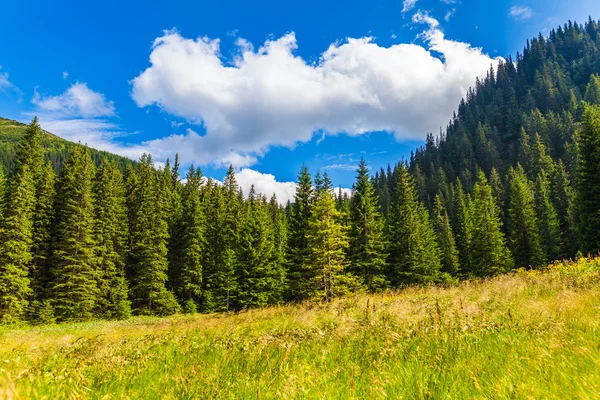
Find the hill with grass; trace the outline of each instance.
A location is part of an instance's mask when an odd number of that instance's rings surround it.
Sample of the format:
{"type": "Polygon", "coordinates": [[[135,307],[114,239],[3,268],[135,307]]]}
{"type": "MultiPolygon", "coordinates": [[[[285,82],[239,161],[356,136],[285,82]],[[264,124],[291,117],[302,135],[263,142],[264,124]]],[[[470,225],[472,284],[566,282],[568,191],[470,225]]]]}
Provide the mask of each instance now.
{"type": "MultiPolygon", "coordinates": [[[[27,125],[17,121],[0,117],[0,165],[4,171],[13,171],[15,156],[18,143],[23,139],[27,125]]],[[[76,144],[63,139],[47,131],[43,131],[42,138],[42,145],[45,150],[44,155],[46,160],[50,161],[57,172],[61,170],[62,165],[76,144]]],[[[91,156],[96,165],[100,164],[102,160],[106,159],[110,161],[115,161],[121,170],[124,170],[127,165],[133,164],[132,160],[104,151],[94,149],[90,149],[91,156]]]]}
{"type": "Polygon", "coordinates": [[[311,302],[227,314],[179,315],[166,318],[140,317],[118,322],[102,321],[0,330],[0,398],[152,399],[215,398],[273,399],[444,398],[598,398],[600,389],[600,259],[581,258],[577,262],[557,263],[536,271],[521,270],[489,279],[463,281],[460,285],[441,287],[417,287],[371,295],[359,295],[338,299],[330,303],[311,302]]]}

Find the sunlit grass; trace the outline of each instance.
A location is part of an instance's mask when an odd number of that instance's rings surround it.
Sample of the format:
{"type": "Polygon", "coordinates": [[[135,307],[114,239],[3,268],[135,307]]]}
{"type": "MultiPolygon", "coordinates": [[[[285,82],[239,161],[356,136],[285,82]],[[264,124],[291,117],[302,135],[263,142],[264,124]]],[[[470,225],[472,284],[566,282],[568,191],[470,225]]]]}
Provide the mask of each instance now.
{"type": "Polygon", "coordinates": [[[523,271],[482,281],[469,281],[454,287],[411,288],[398,293],[344,298],[329,304],[308,304],[278,307],[227,315],[200,315],[165,318],[139,318],[118,322],[96,322],[17,329],[0,327],[0,398],[95,399],[130,398],[150,399],[261,398],[313,398],[322,399],[373,398],[516,398],[600,398],[600,260],[581,259],[578,263],[558,263],[542,271],[523,271]]]}

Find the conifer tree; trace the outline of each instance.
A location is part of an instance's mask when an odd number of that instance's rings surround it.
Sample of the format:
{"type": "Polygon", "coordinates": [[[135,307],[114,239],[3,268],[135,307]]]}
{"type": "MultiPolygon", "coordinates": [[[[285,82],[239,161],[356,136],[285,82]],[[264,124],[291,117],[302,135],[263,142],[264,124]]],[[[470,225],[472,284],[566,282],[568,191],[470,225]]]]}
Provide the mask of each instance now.
{"type": "Polygon", "coordinates": [[[205,222],[205,234],[206,246],[202,260],[202,292],[198,310],[202,312],[214,312],[217,308],[215,297],[217,273],[224,253],[224,242],[222,236],[225,210],[224,201],[224,188],[209,179],[204,189],[203,199],[203,203],[205,222]]]}
{"type": "Polygon", "coordinates": [[[535,185],[535,206],[538,219],[540,238],[543,250],[550,262],[561,258],[561,250],[563,246],[563,233],[560,228],[557,212],[551,199],[550,184],[545,172],[543,170],[538,176],[535,185]]]}
{"type": "Polygon", "coordinates": [[[501,222],[499,216],[499,211],[492,194],[492,191],[483,172],[480,171],[474,189],[474,197],[469,213],[472,219],[472,229],[470,257],[470,268],[469,272],[474,275],[483,276],[505,272],[511,269],[513,265],[513,261],[510,252],[506,246],[505,238],[501,230],[501,222]]]}
{"type": "Polygon", "coordinates": [[[244,215],[240,235],[238,262],[238,286],[237,303],[241,309],[266,306],[277,299],[277,287],[280,283],[279,276],[276,266],[276,258],[273,226],[266,200],[262,195],[254,198],[253,185],[252,187],[247,211],[244,215]]]}
{"type": "Polygon", "coordinates": [[[309,221],[311,213],[313,193],[311,178],[307,168],[303,166],[298,177],[295,197],[292,206],[291,215],[289,221],[288,249],[287,264],[287,275],[288,289],[287,298],[290,300],[300,300],[308,297],[310,288],[308,284],[309,271],[308,270],[308,258],[310,250],[308,243],[308,239],[309,221]]]}
{"type": "Polygon", "coordinates": [[[460,270],[457,249],[454,236],[452,231],[449,218],[444,205],[441,194],[438,193],[435,198],[434,203],[434,211],[433,211],[435,231],[438,245],[440,249],[441,270],[453,276],[457,276],[460,270]]]}
{"type": "Polygon", "coordinates": [[[551,186],[552,196],[557,214],[559,225],[559,229],[563,237],[563,244],[558,258],[569,258],[574,256],[578,249],[578,242],[576,229],[575,216],[574,194],[569,175],[563,163],[560,159],[554,172],[551,186]]]}
{"type": "Polygon", "coordinates": [[[473,231],[473,227],[471,215],[469,211],[471,207],[463,190],[462,184],[457,177],[453,199],[453,213],[454,217],[452,223],[458,253],[459,263],[462,273],[468,274],[472,273],[471,262],[472,239],[473,231]]]}
{"type": "Polygon", "coordinates": [[[273,233],[275,265],[278,282],[274,295],[275,301],[279,301],[282,299],[282,295],[285,291],[286,277],[285,265],[287,248],[288,234],[288,230],[287,219],[285,211],[279,204],[276,196],[274,193],[270,200],[269,205],[271,214],[271,218],[273,226],[273,233]]]}
{"type": "Polygon", "coordinates": [[[131,315],[131,306],[128,297],[128,283],[125,276],[125,265],[127,246],[128,229],[125,190],[122,176],[115,163],[105,159],[97,170],[93,182],[94,219],[93,234],[96,246],[95,250],[99,298],[95,314],[106,318],[125,319],[131,315]]]}
{"type": "Polygon", "coordinates": [[[33,181],[28,164],[23,164],[16,172],[9,183],[6,207],[3,218],[3,222],[0,232],[0,321],[7,323],[19,321],[25,316],[29,302],[29,298],[32,294],[28,268],[32,258],[31,251],[32,229],[31,208],[34,203],[35,190],[33,181]]]}
{"type": "Polygon", "coordinates": [[[415,186],[406,166],[402,164],[397,167],[397,175],[393,200],[390,206],[389,237],[389,260],[390,276],[393,284],[397,286],[404,283],[431,283],[439,280],[441,265],[439,248],[435,239],[435,234],[426,209],[418,199],[415,186]]]}
{"type": "Polygon", "coordinates": [[[168,266],[167,257],[168,225],[165,211],[169,197],[167,180],[163,171],[156,172],[153,168],[152,158],[148,155],[143,155],[137,165],[135,186],[131,204],[132,221],[130,227],[131,244],[130,253],[130,270],[132,274],[130,290],[133,310],[138,314],[163,315],[172,314],[178,310],[178,305],[172,293],[166,287],[168,266]]]}
{"type": "Polygon", "coordinates": [[[224,197],[223,198],[223,205],[222,224],[220,233],[222,242],[222,248],[215,276],[214,297],[216,306],[218,311],[228,311],[235,308],[236,304],[237,283],[237,247],[239,239],[241,212],[242,206],[240,196],[240,192],[232,165],[230,165],[223,182],[224,197]]]}
{"type": "Polygon", "coordinates": [[[202,176],[201,170],[191,165],[186,176],[187,181],[182,194],[181,243],[182,252],[177,274],[175,284],[178,295],[187,312],[195,312],[201,300],[203,271],[202,261],[203,251],[206,245],[204,236],[205,228],[203,219],[204,215],[201,196],[202,176]]]}
{"type": "Polygon", "coordinates": [[[65,163],[58,187],[56,207],[56,221],[52,260],[50,292],[58,320],[85,320],[90,319],[99,300],[99,293],[97,285],[97,269],[94,251],[93,224],[94,219],[92,197],[92,179],[94,172],[94,167],[88,149],[81,145],[77,145],[65,163]]]}
{"type": "Polygon", "coordinates": [[[365,286],[371,291],[379,291],[387,286],[385,273],[386,261],[386,256],[385,252],[386,246],[384,230],[384,221],[379,211],[379,207],[374,185],[369,176],[369,172],[365,160],[361,159],[357,172],[356,180],[353,189],[353,195],[350,202],[350,224],[348,256],[350,263],[349,270],[362,279],[365,286]]]}
{"type": "Polygon", "coordinates": [[[55,176],[50,162],[47,162],[37,186],[37,197],[36,206],[33,217],[32,263],[30,273],[31,282],[33,293],[33,313],[37,314],[39,309],[47,296],[46,289],[51,276],[49,271],[50,265],[53,220],[54,216],[55,194],[55,176]]]}
{"type": "Polygon", "coordinates": [[[346,230],[339,222],[340,215],[335,206],[335,201],[331,192],[327,187],[322,187],[317,196],[309,220],[307,237],[309,253],[308,261],[309,279],[309,297],[325,301],[330,301],[334,298],[357,290],[360,286],[359,279],[347,272],[347,262],[345,258],[345,252],[348,245],[346,230]]]}
{"type": "Polygon", "coordinates": [[[516,267],[538,267],[545,263],[546,258],[541,245],[533,193],[531,183],[527,178],[524,171],[518,163],[517,168],[509,170],[509,198],[508,221],[509,243],[515,263],[516,267]]]}
{"type": "Polygon", "coordinates": [[[29,304],[29,297],[33,294],[30,279],[30,270],[33,257],[31,247],[33,243],[33,219],[36,207],[36,187],[40,177],[43,159],[43,149],[41,145],[41,130],[36,116],[27,127],[24,137],[18,144],[15,157],[15,167],[9,179],[3,201],[5,210],[0,227],[0,319],[9,322],[22,319],[29,304]]]}
{"type": "Polygon", "coordinates": [[[584,99],[587,102],[593,105],[600,105],[600,76],[595,74],[591,74],[589,82],[586,88],[584,99]]]}
{"type": "Polygon", "coordinates": [[[600,136],[600,106],[586,106],[584,111],[582,128],[579,137],[579,145],[580,151],[578,163],[577,189],[577,205],[579,217],[579,236],[582,250],[586,253],[596,253],[600,251],[600,136]]]}

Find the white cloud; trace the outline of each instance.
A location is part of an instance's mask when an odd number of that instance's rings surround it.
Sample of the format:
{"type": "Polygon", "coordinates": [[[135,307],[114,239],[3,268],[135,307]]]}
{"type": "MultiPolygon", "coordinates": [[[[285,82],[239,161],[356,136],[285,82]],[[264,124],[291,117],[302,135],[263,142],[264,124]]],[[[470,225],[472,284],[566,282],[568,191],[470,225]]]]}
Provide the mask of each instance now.
{"type": "Polygon", "coordinates": [[[296,189],[296,182],[279,182],[276,180],[274,175],[259,172],[255,170],[247,168],[244,168],[236,173],[236,179],[246,197],[253,183],[257,193],[263,194],[269,198],[275,193],[280,204],[285,204],[288,200],[293,201],[296,189]]]}
{"type": "Polygon", "coordinates": [[[323,167],[323,169],[342,170],[349,171],[353,171],[357,170],[358,166],[359,165],[353,164],[333,164],[323,167]]]}
{"type": "MultiPolygon", "coordinates": [[[[9,80],[9,76],[8,72],[4,72],[0,71],[0,92],[12,92],[17,93],[20,97],[23,93],[9,80]]],[[[2,67],[0,64],[0,69],[1,71],[2,67]]]]}
{"type": "Polygon", "coordinates": [[[447,11],[447,12],[444,17],[444,19],[447,23],[456,11],[456,8],[452,8],[451,10],[447,11]]]}
{"type": "Polygon", "coordinates": [[[402,13],[405,13],[413,9],[415,6],[418,0],[404,0],[403,2],[403,6],[402,13]]]}
{"type": "Polygon", "coordinates": [[[70,87],[62,94],[55,96],[48,96],[39,94],[36,88],[32,101],[41,111],[54,113],[59,115],[68,116],[79,116],[87,118],[114,116],[115,114],[114,105],[112,101],[107,101],[102,93],[96,92],[88,88],[87,84],[77,82],[70,87]]]}
{"type": "Polygon", "coordinates": [[[63,79],[67,79],[69,75],[69,73],[65,71],[62,73],[62,75],[63,79]]]}
{"type": "Polygon", "coordinates": [[[500,61],[465,43],[446,39],[437,20],[420,11],[413,18],[413,22],[428,25],[419,36],[425,44],[398,44],[388,47],[378,46],[371,37],[349,38],[342,43],[332,43],[316,62],[308,62],[294,53],[298,46],[294,32],[277,39],[268,40],[256,51],[249,42],[242,39],[236,41],[237,55],[230,60],[224,59],[220,52],[220,40],[204,37],[196,39],[183,38],[177,31],[167,31],[154,41],[148,68],[132,80],[132,97],[140,108],[155,105],[168,113],[204,127],[207,133],[201,136],[193,131],[147,142],[153,153],[175,149],[186,154],[187,160],[198,165],[236,161],[238,167],[251,165],[272,146],[292,146],[310,140],[315,132],[356,135],[374,131],[393,132],[398,140],[423,138],[427,132],[436,132],[447,123],[460,100],[478,76],[482,76],[500,61]]]}
{"type": "Polygon", "coordinates": [[[533,17],[534,13],[532,9],[528,7],[524,6],[512,6],[509,11],[509,16],[513,18],[518,21],[524,21],[529,19],[533,17]]]}

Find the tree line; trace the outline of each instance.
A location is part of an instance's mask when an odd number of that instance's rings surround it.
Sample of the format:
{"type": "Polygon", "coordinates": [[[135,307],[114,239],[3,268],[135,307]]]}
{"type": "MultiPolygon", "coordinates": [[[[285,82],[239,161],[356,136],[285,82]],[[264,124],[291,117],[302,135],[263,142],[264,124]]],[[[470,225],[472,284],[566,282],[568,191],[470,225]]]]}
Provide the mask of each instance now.
{"type": "Polygon", "coordinates": [[[416,284],[451,283],[460,279],[489,276],[522,267],[535,268],[558,259],[600,251],[600,76],[598,23],[590,20],[585,26],[570,23],[527,44],[523,55],[517,55],[517,65],[509,59],[471,89],[446,130],[416,151],[410,159],[371,174],[365,160],[360,160],[351,196],[335,190],[327,174],[310,174],[306,167],[299,172],[294,200],[282,207],[275,195],[268,199],[253,189],[244,197],[231,166],[222,183],[204,177],[200,169],[191,166],[181,180],[178,159],[157,170],[150,155],[144,155],[136,164],[120,165],[106,158],[96,165],[87,146],[74,146],[57,176],[52,164],[44,160],[41,129],[34,118],[16,149],[12,170],[0,174],[0,319],[7,323],[25,320],[40,322],[84,320],[95,318],[122,319],[132,315],[167,315],[179,312],[210,312],[233,311],[307,299],[328,301],[337,296],[364,291],[374,292],[416,284]]]}

